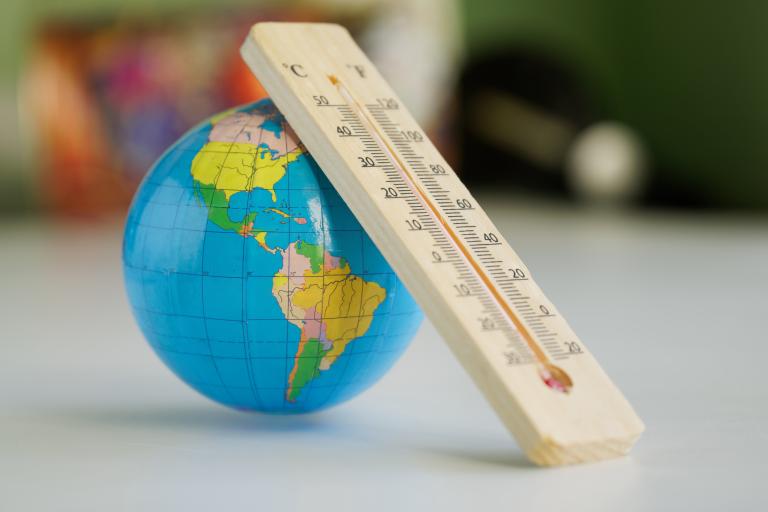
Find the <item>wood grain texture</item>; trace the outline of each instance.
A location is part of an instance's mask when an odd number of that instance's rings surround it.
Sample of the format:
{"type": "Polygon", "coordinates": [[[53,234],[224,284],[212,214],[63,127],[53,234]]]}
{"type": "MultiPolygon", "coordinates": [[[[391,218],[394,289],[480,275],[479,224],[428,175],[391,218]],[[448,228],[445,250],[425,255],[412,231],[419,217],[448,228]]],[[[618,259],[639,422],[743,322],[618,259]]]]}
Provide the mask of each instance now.
{"type": "Polygon", "coordinates": [[[262,23],[253,26],[242,48],[243,57],[322,169],[529,457],[535,464],[556,465],[598,460],[625,454],[641,434],[643,425],[633,409],[530,276],[530,272],[427,138],[386,82],[342,27],[330,24],[262,23]],[[559,368],[571,383],[563,393],[544,383],[547,368],[559,368]]]}

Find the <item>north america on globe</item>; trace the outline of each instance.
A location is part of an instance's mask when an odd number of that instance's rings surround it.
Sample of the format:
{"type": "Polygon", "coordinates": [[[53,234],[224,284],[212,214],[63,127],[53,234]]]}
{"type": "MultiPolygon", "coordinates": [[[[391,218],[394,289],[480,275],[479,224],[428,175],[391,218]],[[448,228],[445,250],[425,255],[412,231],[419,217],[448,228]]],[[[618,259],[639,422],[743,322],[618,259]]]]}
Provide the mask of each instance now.
{"type": "Polygon", "coordinates": [[[402,353],[422,319],[420,310],[272,102],[268,99],[217,115],[188,133],[156,163],[136,196],[126,225],[124,260],[127,289],[137,320],[153,348],[173,371],[194,388],[213,399],[238,408],[274,412],[304,412],[323,408],[351,398],[378,380],[402,353]]]}

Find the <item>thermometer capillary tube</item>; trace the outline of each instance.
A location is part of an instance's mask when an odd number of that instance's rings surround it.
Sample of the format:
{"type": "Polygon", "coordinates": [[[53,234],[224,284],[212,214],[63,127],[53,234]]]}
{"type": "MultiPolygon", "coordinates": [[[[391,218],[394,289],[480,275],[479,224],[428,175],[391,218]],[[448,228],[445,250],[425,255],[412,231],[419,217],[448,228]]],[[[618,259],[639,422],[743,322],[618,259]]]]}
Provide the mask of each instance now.
{"type": "Polygon", "coordinates": [[[573,386],[573,382],[566,372],[551,362],[546,354],[533,338],[526,327],[507,303],[492,281],[481,267],[475,260],[460,238],[444,218],[438,209],[431,201],[426,193],[418,184],[410,171],[401,161],[399,157],[379,131],[378,127],[369,117],[367,113],[342,82],[334,75],[328,75],[328,79],[338,90],[350,107],[355,110],[359,119],[368,126],[369,132],[387,156],[407,184],[411,188],[426,210],[430,212],[454,247],[464,258],[501,310],[505,313],[505,317],[521,336],[537,361],[539,375],[544,383],[551,389],[567,394],[573,386]]]}

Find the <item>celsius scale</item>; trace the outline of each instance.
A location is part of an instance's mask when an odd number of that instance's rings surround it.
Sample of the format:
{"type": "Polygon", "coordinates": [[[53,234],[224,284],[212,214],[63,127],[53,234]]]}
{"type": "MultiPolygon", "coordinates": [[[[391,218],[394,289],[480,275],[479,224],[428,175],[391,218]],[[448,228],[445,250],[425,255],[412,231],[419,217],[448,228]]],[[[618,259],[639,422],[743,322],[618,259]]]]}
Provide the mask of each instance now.
{"type": "Polygon", "coordinates": [[[241,50],[242,56],[293,129],[492,406],[531,461],[544,466],[592,461],[626,454],[645,428],[636,413],[532,278],[530,272],[414,120],[406,108],[344,28],[333,24],[303,23],[259,23],[253,26],[241,50]]]}

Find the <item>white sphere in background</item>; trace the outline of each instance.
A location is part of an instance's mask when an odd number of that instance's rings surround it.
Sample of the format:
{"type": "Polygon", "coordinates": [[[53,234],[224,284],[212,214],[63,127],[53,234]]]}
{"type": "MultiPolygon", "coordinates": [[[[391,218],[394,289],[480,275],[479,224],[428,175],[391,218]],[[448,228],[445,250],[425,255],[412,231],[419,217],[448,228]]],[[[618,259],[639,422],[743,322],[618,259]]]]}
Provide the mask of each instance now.
{"type": "Polygon", "coordinates": [[[644,190],[646,184],[648,171],[647,153],[644,145],[638,134],[631,128],[621,123],[604,121],[589,126],[576,136],[566,155],[565,167],[568,181],[575,194],[586,202],[595,203],[624,204],[637,198],[644,190]]]}

